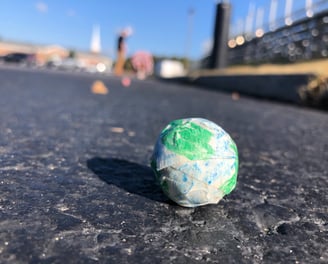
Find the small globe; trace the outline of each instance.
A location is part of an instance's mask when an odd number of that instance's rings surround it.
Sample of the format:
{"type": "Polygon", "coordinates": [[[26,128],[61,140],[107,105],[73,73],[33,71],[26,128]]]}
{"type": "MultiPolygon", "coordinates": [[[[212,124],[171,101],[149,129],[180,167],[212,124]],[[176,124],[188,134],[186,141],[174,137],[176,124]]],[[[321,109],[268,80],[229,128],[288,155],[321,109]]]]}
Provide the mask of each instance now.
{"type": "Polygon", "coordinates": [[[151,166],[155,174],[156,179],[164,192],[169,198],[181,206],[190,207],[194,207],[209,204],[216,204],[226,195],[230,193],[235,187],[237,182],[238,166],[238,153],[236,145],[227,132],[211,121],[201,118],[188,118],[173,121],[166,126],[158,137],[151,160],[151,166]]]}

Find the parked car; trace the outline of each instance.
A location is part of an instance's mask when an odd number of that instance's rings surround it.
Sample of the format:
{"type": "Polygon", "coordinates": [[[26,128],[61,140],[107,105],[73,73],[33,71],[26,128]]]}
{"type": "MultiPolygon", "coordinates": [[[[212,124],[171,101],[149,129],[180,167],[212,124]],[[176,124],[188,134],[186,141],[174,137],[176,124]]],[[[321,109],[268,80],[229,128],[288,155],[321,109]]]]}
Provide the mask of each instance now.
{"type": "Polygon", "coordinates": [[[50,68],[68,71],[79,71],[83,70],[84,66],[82,62],[76,59],[72,58],[66,58],[62,59],[58,58],[54,58],[50,60],[46,63],[46,65],[49,69],[50,68]]]}
{"type": "Polygon", "coordinates": [[[10,53],[4,56],[3,56],[2,60],[7,63],[14,63],[27,65],[32,66],[36,65],[36,58],[35,54],[31,54],[25,53],[16,52],[14,53],[10,53]]]}
{"type": "Polygon", "coordinates": [[[48,60],[45,65],[48,68],[55,69],[59,69],[58,68],[62,63],[62,59],[60,57],[54,56],[54,57],[48,60]]]}

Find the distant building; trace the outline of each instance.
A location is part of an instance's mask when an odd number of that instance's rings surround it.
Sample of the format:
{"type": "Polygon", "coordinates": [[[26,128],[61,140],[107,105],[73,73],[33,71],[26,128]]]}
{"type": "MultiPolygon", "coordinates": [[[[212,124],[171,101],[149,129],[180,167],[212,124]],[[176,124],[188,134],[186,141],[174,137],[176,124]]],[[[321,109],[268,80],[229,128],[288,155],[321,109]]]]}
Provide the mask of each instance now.
{"type": "MultiPolygon", "coordinates": [[[[65,48],[58,45],[41,45],[21,42],[9,41],[0,41],[0,56],[2,56],[10,53],[19,52],[33,54],[35,55],[38,65],[41,66],[45,65],[48,62],[54,60],[62,60],[67,59],[70,53],[70,49],[65,48]]],[[[103,69],[103,65],[105,65],[107,70],[112,68],[112,59],[106,56],[99,53],[78,51],[74,51],[75,56],[74,58],[79,61],[82,66],[88,69],[98,68],[100,64],[103,69]]]]}
{"type": "Polygon", "coordinates": [[[0,41],[0,56],[2,56],[11,53],[18,52],[31,54],[35,54],[37,61],[40,65],[44,64],[53,57],[64,58],[68,56],[69,52],[68,50],[60,46],[56,45],[38,45],[29,43],[9,41],[0,41]]]}

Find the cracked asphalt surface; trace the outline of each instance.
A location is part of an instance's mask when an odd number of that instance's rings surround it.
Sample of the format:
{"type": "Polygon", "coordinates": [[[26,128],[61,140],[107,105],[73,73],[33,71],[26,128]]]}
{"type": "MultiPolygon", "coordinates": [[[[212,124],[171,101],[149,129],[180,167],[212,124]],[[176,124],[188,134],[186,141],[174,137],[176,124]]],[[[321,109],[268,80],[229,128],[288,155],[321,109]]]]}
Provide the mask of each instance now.
{"type": "Polygon", "coordinates": [[[1,67],[0,75],[0,263],[265,263],[328,263],[328,116],[327,112],[243,97],[234,99],[229,94],[154,80],[141,81],[133,79],[130,87],[123,87],[119,78],[77,73],[72,74],[24,69],[10,69],[1,67]],[[208,119],[223,127],[234,139],[239,150],[240,164],[237,188],[218,204],[194,208],[183,208],[168,200],[156,184],[148,163],[158,134],[171,120],[188,117],[200,117],[208,119]],[[93,94],[90,87],[95,80],[101,80],[109,90],[107,95],[93,94]]]}

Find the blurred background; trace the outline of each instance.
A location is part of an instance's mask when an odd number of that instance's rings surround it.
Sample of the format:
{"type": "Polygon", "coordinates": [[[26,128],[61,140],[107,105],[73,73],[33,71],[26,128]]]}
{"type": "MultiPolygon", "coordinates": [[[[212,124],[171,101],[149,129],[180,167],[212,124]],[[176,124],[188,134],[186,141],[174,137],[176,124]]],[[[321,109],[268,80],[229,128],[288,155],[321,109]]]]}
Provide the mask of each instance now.
{"type": "Polygon", "coordinates": [[[125,0],[115,1],[98,0],[94,1],[82,1],[72,0],[64,1],[48,0],[40,1],[0,0],[0,55],[2,64],[17,64],[25,66],[63,70],[111,73],[116,59],[116,43],[119,32],[124,28],[129,27],[132,33],[127,39],[127,59],[124,70],[132,72],[135,70],[131,61],[134,55],[141,51],[151,53],[154,63],[154,73],[166,77],[183,75],[192,70],[210,68],[209,62],[213,49],[215,25],[217,24],[217,4],[229,4],[228,17],[227,38],[224,42],[226,57],[225,66],[230,67],[238,65],[258,65],[266,63],[292,63],[316,60],[323,60],[328,57],[328,0],[246,0],[215,1],[211,0],[155,1],[148,0],[132,1],[125,0]]]}

